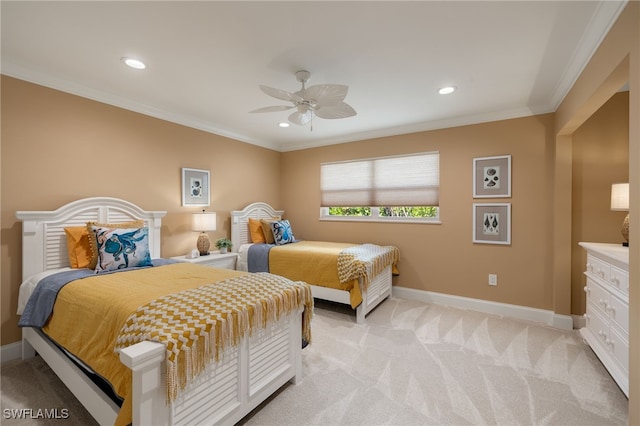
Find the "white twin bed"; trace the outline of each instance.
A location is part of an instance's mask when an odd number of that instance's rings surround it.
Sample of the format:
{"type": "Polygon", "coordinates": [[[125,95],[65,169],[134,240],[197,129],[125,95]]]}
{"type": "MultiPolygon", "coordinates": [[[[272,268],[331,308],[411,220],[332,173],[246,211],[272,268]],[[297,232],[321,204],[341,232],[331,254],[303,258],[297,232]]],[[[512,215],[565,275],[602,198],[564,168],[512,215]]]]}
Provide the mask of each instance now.
{"type": "MultiPolygon", "coordinates": [[[[165,349],[164,344],[146,341],[128,347],[120,352],[120,361],[132,370],[132,413],[134,425],[174,425],[235,424],[287,382],[295,383],[301,379],[302,366],[301,355],[301,310],[282,317],[268,326],[263,332],[242,337],[240,343],[219,362],[208,364],[204,373],[188,384],[175,400],[168,404],[165,383],[165,349]]],[[[48,271],[52,271],[69,266],[64,227],[84,225],[88,221],[116,223],[142,219],[149,230],[149,247],[153,258],[160,258],[160,239],[161,223],[164,211],[146,211],[124,200],[100,197],[83,199],[68,204],[54,211],[22,211],[15,214],[23,223],[23,279],[48,271]]],[[[33,357],[37,352],[101,425],[114,424],[120,408],[55,344],[34,328],[24,327],[23,332],[23,358],[33,357]]],[[[235,247],[239,247],[243,237],[236,236],[235,247]]],[[[242,221],[242,217],[234,216],[234,221],[242,221]]],[[[255,209],[247,214],[256,214],[255,209]]]]}
{"type": "MultiPolygon", "coordinates": [[[[239,252],[237,268],[241,270],[247,270],[247,248],[251,241],[249,226],[249,219],[271,219],[275,217],[282,217],[284,211],[275,209],[267,203],[257,202],[250,204],[240,211],[231,211],[231,238],[234,250],[239,252]]],[[[365,323],[365,316],[392,294],[392,266],[388,265],[380,274],[373,277],[369,284],[365,286],[361,278],[359,284],[362,295],[362,303],[355,309],[357,323],[365,323]]],[[[350,293],[346,291],[317,285],[309,279],[307,283],[311,285],[314,298],[350,305],[350,293]]]]}

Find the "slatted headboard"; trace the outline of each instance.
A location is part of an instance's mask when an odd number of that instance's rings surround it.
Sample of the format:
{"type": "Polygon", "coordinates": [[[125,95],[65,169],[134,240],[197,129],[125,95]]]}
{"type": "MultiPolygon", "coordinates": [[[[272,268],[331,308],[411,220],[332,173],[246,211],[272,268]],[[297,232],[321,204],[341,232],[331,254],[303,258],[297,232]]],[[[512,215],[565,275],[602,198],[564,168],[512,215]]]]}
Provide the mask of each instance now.
{"type": "Polygon", "coordinates": [[[67,246],[64,227],[84,225],[89,221],[96,221],[102,223],[118,223],[141,219],[149,229],[149,241],[151,258],[160,258],[160,242],[161,218],[166,215],[166,211],[146,211],[127,201],[115,198],[105,197],[92,197],[78,200],[65,205],[54,211],[16,211],[16,217],[23,222],[22,243],[23,279],[34,274],[48,270],[69,266],[67,246]]]}
{"type": "Polygon", "coordinates": [[[250,218],[255,219],[270,219],[274,217],[282,217],[284,210],[276,210],[268,204],[263,202],[255,202],[238,211],[231,211],[231,232],[232,250],[237,252],[242,244],[252,243],[251,242],[248,223],[250,218]]]}

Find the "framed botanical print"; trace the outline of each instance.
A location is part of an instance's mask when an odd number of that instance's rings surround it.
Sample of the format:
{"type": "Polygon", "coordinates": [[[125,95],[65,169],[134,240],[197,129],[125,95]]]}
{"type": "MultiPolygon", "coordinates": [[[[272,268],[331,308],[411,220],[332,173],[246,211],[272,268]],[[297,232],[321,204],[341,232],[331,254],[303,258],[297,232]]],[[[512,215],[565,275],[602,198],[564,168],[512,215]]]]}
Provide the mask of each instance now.
{"type": "Polygon", "coordinates": [[[498,244],[511,245],[511,203],[473,203],[473,243],[498,244]]]}
{"type": "Polygon", "coordinates": [[[207,170],[203,170],[187,168],[182,168],[182,206],[210,206],[210,172],[207,170]]]}
{"type": "Polygon", "coordinates": [[[474,158],[473,163],[473,198],[494,198],[511,197],[511,155],[505,155],[503,156],[496,156],[490,157],[474,158]]]}

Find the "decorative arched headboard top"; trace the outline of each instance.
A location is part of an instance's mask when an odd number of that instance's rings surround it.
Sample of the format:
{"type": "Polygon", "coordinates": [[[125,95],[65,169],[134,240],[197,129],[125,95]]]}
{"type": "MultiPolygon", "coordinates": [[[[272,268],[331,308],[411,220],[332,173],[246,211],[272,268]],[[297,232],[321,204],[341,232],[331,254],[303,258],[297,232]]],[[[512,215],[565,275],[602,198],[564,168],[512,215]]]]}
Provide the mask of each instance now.
{"type": "Polygon", "coordinates": [[[276,210],[268,204],[263,202],[256,202],[247,206],[241,210],[231,212],[231,232],[232,250],[237,252],[242,244],[252,243],[251,242],[248,223],[250,218],[255,219],[270,219],[274,217],[282,217],[284,210],[276,210]]]}
{"type": "Polygon", "coordinates": [[[31,275],[48,270],[69,266],[66,238],[64,227],[85,225],[89,221],[96,221],[102,223],[118,223],[141,219],[149,229],[149,245],[152,258],[160,258],[161,226],[161,219],[166,215],[166,211],[147,211],[132,203],[121,199],[106,197],[93,197],[73,201],[53,211],[16,211],[16,217],[23,222],[22,242],[23,279],[31,275]]]}

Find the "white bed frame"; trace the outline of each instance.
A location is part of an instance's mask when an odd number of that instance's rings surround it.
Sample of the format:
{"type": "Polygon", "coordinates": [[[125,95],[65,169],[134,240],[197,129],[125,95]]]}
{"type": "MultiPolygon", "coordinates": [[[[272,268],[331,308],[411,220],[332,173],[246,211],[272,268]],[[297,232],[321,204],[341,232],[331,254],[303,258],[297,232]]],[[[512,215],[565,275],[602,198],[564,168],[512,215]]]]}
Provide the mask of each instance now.
{"type": "MultiPolygon", "coordinates": [[[[238,251],[241,245],[251,243],[248,223],[250,218],[255,219],[270,219],[274,217],[282,217],[284,211],[275,209],[267,203],[261,202],[256,202],[247,206],[242,210],[231,212],[231,237],[233,250],[238,251]]],[[[392,294],[392,269],[389,265],[384,271],[372,279],[366,291],[361,280],[360,285],[362,293],[363,301],[356,309],[356,323],[365,323],[365,316],[392,294]]],[[[329,288],[308,283],[312,288],[312,293],[314,298],[350,305],[350,295],[348,291],[329,288]]]]}
{"type": "MultiPolygon", "coordinates": [[[[218,363],[213,363],[181,392],[173,403],[166,404],[165,371],[165,347],[156,342],[142,342],[122,350],[119,360],[132,370],[133,413],[133,425],[174,425],[235,424],[288,381],[295,384],[302,378],[301,344],[301,310],[286,316],[266,329],[246,337],[218,363]]],[[[113,198],[97,197],[78,200],[53,211],[21,211],[16,213],[17,218],[23,221],[23,278],[47,270],[69,266],[64,227],[83,225],[88,221],[112,223],[143,219],[149,230],[149,241],[152,258],[160,258],[160,241],[161,219],[167,213],[163,211],[146,211],[126,201],[113,198]]],[[[114,424],[120,408],[107,396],[54,344],[32,328],[23,328],[23,360],[38,353],[101,425],[114,424]]]]}

